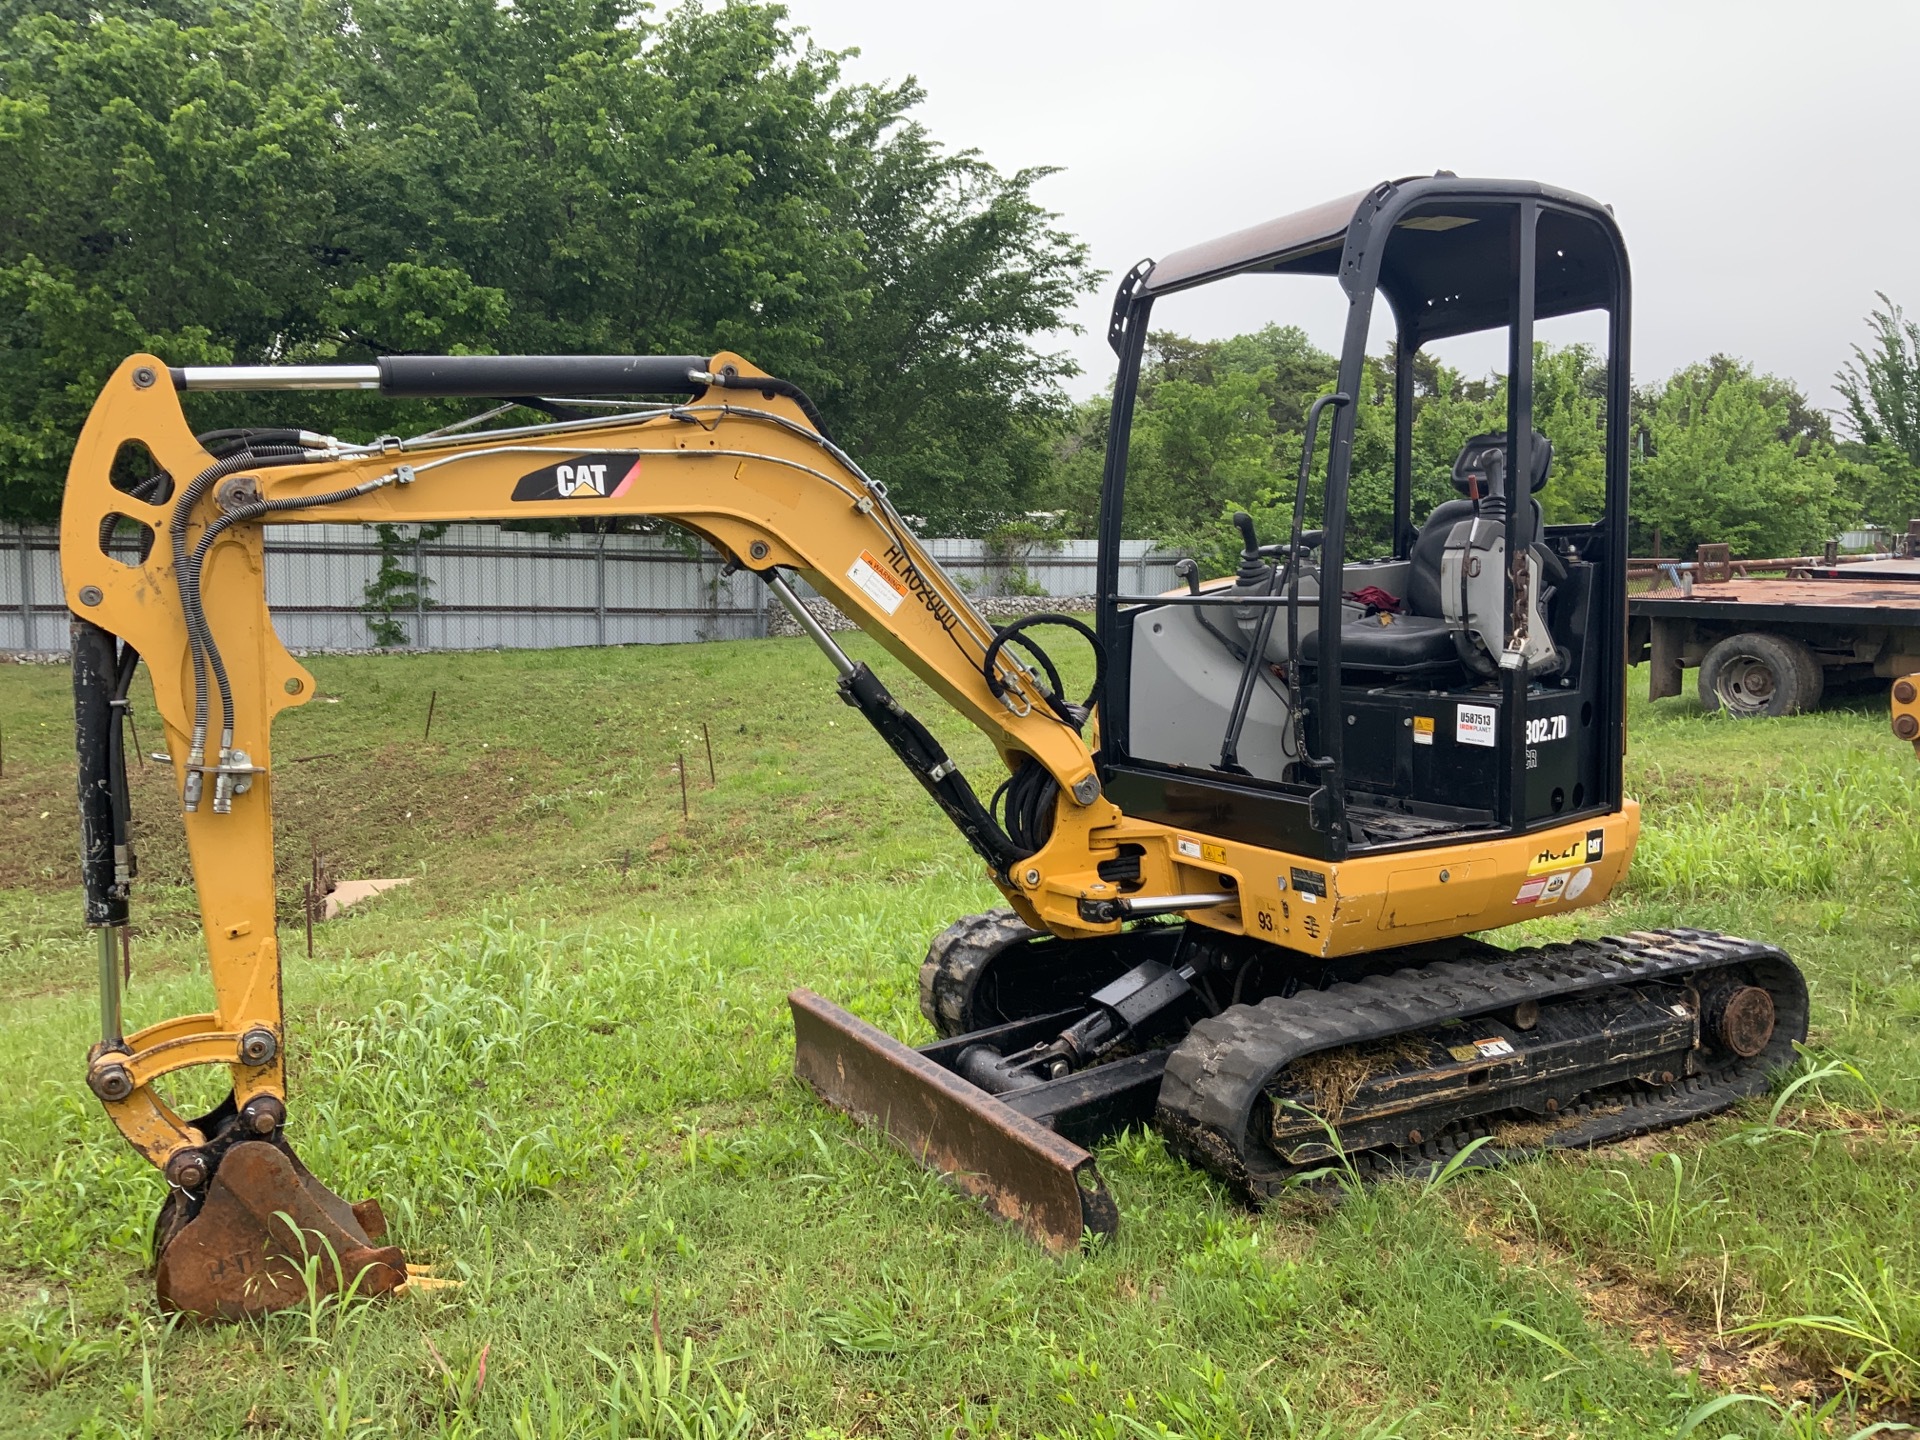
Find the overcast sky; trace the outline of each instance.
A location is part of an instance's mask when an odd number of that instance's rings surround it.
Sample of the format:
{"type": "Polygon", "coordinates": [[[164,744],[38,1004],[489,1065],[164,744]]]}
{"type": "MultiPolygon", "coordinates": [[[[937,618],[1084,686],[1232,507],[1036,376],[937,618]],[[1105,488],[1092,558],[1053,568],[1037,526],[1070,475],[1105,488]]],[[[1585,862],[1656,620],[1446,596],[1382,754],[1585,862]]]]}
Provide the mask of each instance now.
{"type": "MultiPolygon", "coordinates": [[[[1860,339],[1877,289],[1920,313],[1920,142],[1912,123],[1920,33],[1920,0],[1513,3],[1094,3],[1090,0],[976,0],[963,6],[878,0],[788,0],[793,18],[829,48],[860,47],[849,74],[863,81],[917,76],[929,95],[919,115],[947,146],[976,148],[1000,168],[1063,166],[1036,191],[1110,274],[1076,316],[1086,334],[1060,337],[1087,373],[1074,388],[1090,392],[1112,374],[1103,332],[1114,280],[1136,261],[1395,177],[1434,171],[1539,179],[1614,205],[1636,274],[1633,371],[1644,381],[1721,350],[1798,381],[1817,405],[1836,406],[1831,377],[1860,339]]],[[[1311,280],[1273,280],[1297,289],[1253,296],[1247,314],[1187,313],[1176,328],[1219,334],[1291,317],[1331,348],[1338,310],[1311,280]]]]}

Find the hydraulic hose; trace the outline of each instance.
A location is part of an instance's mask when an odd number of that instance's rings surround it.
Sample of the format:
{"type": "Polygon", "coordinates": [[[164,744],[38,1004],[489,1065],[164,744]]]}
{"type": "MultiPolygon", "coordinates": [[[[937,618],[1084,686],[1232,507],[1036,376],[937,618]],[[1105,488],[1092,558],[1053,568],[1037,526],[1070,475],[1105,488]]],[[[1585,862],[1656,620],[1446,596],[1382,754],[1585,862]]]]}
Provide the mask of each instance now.
{"type": "Polygon", "coordinates": [[[1036,612],[998,628],[981,662],[982,672],[991,693],[998,699],[1006,695],[1007,687],[995,672],[995,664],[1003,648],[1010,642],[1017,642],[1030,653],[1042,668],[1051,688],[1044,695],[1049,707],[1064,721],[1078,731],[1084,723],[1084,713],[1102,692],[1106,674],[1105,653],[1095,632],[1075,617],[1055,612],[1036,612]],[[1073,630],[1087,640],[1093,651],[1095,663],[1095,679],[1087,698],[1079,708],[1083,713],[1075,716],[1063,697],[1064,686],[1057,669],[1047,652],[1024,635],[1024,630],[1043,625],[1053,625],[1073,630]]]}
{"type": "MultiPolygon", "coordinates": [[[[209,665],[211,634],[197,608],[195,586],[191,584],[186,534],[191,515],[210,488],[220,480],[264,461],[275,464],[299,463],[314,457],[299,447],[274,447],[244,451],[217,461],[190,480],[175,504],[168,529],[184,623],[187,628],[195,694],[194,724],[187,764],[191,767],[204,763],[209,704],[206,683],[207,671],[212,668],[230,714],[231,695],[224,669],[215,652],[214,666],[209,665]]],[[[197,770],[189,768],[184,799],[189,809],[197,807],[200,784],[197,770]]]]}
{"type": "MultiPolygon", "coordinates": [[[[189,557],[182,590],[183,598],[190,596],[191,613],[200,630],[201,642],[209,667],[218,682],[222,708],[221,751],[223,756],[233,747],[234,711],[231,690],[222,658],[205,619],[201,590],[203,562],[214,541],[232,525],[271,513],[320,507],[353,499],[396,481],[392,475],[375,480],[323,494],[257,502],[236,507],[213,520],[204,530],[189,557]]],[[[196,710],[196,741],[204,745],[204,715],[196,710]]]]}
{"type": "Polygon", "coordinates": [[[791,399],[814,426],[822,438],[832,442],[831,434],[821,413],[806,392],[791,381],[767,376],[742,377],[733,366],[727,366],[720,371],[711,373],[712,382],[717,388],[753,390],[769,398],[776,396],[791,399]]]}
{"type": "Polygon", "coordinates": [[[994,795],[992,808],[997,814],[1003,798],[1005,803],[1003,826],[1005,832],[1024,857],[1039,852],[1050,839],[1059,792],[1059,784],[1046,768],[1030,756],[1023,756],[1017,767],[994,795]]]}
{"type": "MultiPolygon", "coordinates": [[[[980,665],[991,694],[1003,699],[1008,688],[996,672],[996,663],[1006,646],[1016,643],[1026,650],[1041,668],[1047,683],[1041,696],[1060,721],[1079,733],[1094,702],[1103,693],[1106,675],[1105,653],[1095,633],[1077,618],[1056,612],[1037,612],[997,628],[980,665]],[[1041,625],[1053,625],[1072,630],[1090,642],[1095,660],[1095,678],[1086,700],[1076,708],[1063,698],[1064,684],[1049,653],[1022,632],[1041,625]]],[[[1060,787],[1053,775],[1032,756],[1023,756],[1010,776],[995,793],[989,807],[998,821],[1004,799],[1003,829],[1024,856],[1043,849],[1051,834],[1060,787]]]]}

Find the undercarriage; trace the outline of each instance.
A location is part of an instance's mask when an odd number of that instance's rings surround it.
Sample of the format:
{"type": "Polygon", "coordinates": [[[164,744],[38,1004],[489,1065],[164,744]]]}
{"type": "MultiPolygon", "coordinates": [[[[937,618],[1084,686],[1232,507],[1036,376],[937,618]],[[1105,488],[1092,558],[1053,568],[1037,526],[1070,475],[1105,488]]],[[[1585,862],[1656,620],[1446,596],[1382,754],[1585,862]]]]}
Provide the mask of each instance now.
{"type": "Polygon", "coordinates": [[[913,1051],[805,991],[794,995],[799,1071],[832,1104],[881,1125],[896,1142],[1056,1251],[1115,1228],[1117,1211],[1086,1148],[1127,1125],[1152,1123],[1172,1149],[1254,1203],[1337,1170],[1363,1177],[1429,1173],[1471,1145],[1471,1163],[1493,1164],[1541,1149],[1594,1146],[1711,1115],[1764,1090],[1807,1031],[1807,989],[1798,969],[1778,948],[1712,932],[1679,928],[1506,951],[1469,938],[1316,963],[1194,925],[1139,926],[1118,937],[1073,941],[1037,936],[1006,911],[960,920],[935,942],[922,973],[922,1007],[943,1038],[913,1051]]]}

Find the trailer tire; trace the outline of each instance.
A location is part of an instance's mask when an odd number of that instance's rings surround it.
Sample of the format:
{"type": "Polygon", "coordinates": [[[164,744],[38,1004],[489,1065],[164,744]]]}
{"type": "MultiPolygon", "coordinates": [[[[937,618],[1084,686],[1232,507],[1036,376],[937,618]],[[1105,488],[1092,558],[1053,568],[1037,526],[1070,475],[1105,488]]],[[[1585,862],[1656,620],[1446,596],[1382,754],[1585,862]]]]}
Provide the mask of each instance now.
{"type": "Polygon", "coordinates": [[[1804,688],[1800,698],[1800,713],[1810,713],[1820,708],[1824,697],[1825,685],[1825,669],[1806,643],[1786,638],[1784,642],[1792,648],[1796,661],[1802,668],[1804,688]]]}
{"type": "Polygon", "coordinates": [[[1699,668],[1697,686],[1702,707],[1711,712],[1719,710],[1737,719],[1792,715],[1815,708],[1824,687],[1817,662],[1802,643],[1782,636],[1760,632],[1748,632],[1726,637],[1708,650],[1699,668]]]}

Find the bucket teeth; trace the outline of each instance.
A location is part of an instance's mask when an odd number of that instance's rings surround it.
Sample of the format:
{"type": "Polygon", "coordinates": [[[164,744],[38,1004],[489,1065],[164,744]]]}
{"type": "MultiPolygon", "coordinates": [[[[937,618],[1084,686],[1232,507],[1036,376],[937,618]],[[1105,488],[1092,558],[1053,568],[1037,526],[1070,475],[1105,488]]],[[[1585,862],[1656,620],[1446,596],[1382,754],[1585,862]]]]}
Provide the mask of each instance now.
{"type": "Polygon", "coordinates": [[[406,1281],[408,1270],[400,1248],[377,1243],[386,1237],[385,1219],[376,1200],[350,1205],[315,1179],[288,1147],[272,1141],[246,1141],[227,1148],[196,1211],[183,1221],[184,1199],[177,1191],[162,1212],[157,1237],[156,1287],[162,1307],[206,1318],[235,1319],[307,1303],[310,1298],[344,1292],[366,1297],[388,1293],[406,1281]]]}

